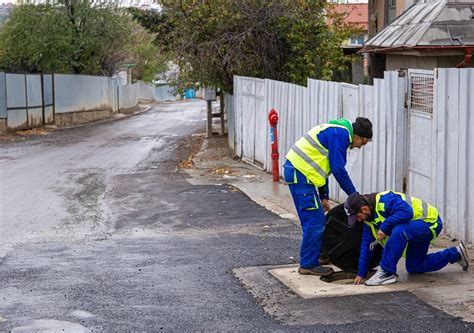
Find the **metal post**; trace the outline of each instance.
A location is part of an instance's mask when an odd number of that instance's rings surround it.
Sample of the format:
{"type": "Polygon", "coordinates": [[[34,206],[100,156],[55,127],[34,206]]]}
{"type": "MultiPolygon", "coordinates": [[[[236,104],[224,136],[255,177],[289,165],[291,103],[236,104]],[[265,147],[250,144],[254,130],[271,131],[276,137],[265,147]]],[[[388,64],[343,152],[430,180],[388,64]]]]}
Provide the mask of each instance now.
{"type": "Polygon", "coordinates": [[[208,100],[207,103],[207,136],[209,139],[212,135],[212,101],[208,100]]]}
{"type": "Polygon", "coordinates": [[[30,126],[28,104],[28,91],[27,80],[27,76],[28,75],[24,74],[25,92],[25,106],[27,118],[27,129],[30,126]]]}
{"type": "Polygon", "coordinates": [[[46,118],[45,109],[45,105],[44,88],[44,78],[43,74],[40,74],[41,80],[41,89],[42,107],[42,121],[43,125],[46,124],[46,121],[45,116],[46,118]]]}
{"type": "Polygon", "coordinates": [[[225,101],[224,97],[225,97],[224,93],[221,89],[220,96],[220,112],[221,130],[221,135],[225,135],[225,124],[224,115],[225,105],[225,101]]]}
{"type": "Polygon", "coordinates": [[[55,73],[51,74],[51,80],[52,94],[53,112],[53,124],[55,124],[56,116],[56,103],[55,86],[55,78],[54,74],[55,73]]]}

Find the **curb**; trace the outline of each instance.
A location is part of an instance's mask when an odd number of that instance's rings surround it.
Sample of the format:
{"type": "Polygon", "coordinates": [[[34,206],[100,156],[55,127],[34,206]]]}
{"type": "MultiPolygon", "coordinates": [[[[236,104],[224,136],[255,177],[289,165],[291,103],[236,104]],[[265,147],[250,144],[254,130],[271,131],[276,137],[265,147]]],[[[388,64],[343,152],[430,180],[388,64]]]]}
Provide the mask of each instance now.
{"type": "Polygon", "coordinates": [[[152,106],[147,106],[144,110],[135,112],[130,114],[124,114],[124,116],[119,118],[112,117],[110,118],[88,123],[71,126],[65,127],[60,127],[53,129],[52,133],[53,132],[66,130],[79,128],[91,125],[106,123],[114,121],[118,121],[132,117],[147,112],[151,109],[152,109],[152,106]]]}

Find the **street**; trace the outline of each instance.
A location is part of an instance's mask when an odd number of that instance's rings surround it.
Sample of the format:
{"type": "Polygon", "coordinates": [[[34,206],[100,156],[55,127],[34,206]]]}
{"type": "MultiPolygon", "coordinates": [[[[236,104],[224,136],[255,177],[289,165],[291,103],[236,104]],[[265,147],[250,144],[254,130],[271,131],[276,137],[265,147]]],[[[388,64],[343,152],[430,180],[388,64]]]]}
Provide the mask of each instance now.
{"type": "Polygon", "coordinates": [[[192,185],[186,181],[187,175],[177,166],[199,149],[205,129],[205,101],[196,100],[152,105],[150,111],[129,118],[54,132],[47,136],[0,145],[1,186],[0,263],[0,331],[27,332],[49,330],[82,332],[97,331],[256,331],[409,331],[450,332],[473,331],[473,326],[431,307],[407,292],[307,300],[287,291],[267,274],[270,291],[259,300],[234,274],[232,270],[243,267],[291,264],[290,257],[297,257],[301,232],[295,225],[266,210],[229,185],[192,185]],[[317,317],[336,316],[339,312],[342,324],[314,324],[317,317]],[[261,303],[274,304],[278,310],[273,316],[263,310],[261,303]]]}

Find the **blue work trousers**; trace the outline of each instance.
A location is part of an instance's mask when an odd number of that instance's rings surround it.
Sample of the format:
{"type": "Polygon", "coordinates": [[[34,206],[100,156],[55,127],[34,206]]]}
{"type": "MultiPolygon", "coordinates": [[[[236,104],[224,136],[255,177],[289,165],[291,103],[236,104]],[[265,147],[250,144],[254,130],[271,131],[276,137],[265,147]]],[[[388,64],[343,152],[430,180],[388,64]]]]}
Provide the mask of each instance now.
{"type": "MultiPolygon", "coordinates": [[[[455,263],[460,257],[458,251],[453,247],[433,253],[428,253],[430,243],[433,238],[433,234],[430,228],[431,224],[418,219],[405,224],[400,224],[394,227],[383,251],[382,258],[380,265],[385,272],[392,273],[396,273],[397,269],[397,264],[403,253],[406,247],[406,268],[409,273],[416,274],[440,270],[449,263],[455,263]]],[[[437,237],[442,229],[442,221],[438,218],[438,225],[435,229],[437,237]]]]}
{"type": "Polygon", "coordinates": [[[311,268],[319,266],[319,259],[326,221],[325,215],[319,197],[317,187],[310,183],[306,177],[289,163],[287,162],[284,167],[284,176],[285,180],[288,184],[298,215],[301,224],[302,232],[302,239],[300,247],[300,267],[305,268],[311,268]]]}

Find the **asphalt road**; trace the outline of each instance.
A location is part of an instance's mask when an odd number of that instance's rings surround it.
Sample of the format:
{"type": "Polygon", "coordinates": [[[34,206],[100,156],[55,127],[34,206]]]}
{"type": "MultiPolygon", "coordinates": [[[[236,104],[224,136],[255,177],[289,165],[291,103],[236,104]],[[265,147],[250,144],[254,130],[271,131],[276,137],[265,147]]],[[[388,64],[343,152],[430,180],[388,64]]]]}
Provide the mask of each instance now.
{"type": "MultiPolygon", "coordinates": [[[[86,331],[233,331],[237,330],[300,331],[430,331],[449,332],[472,331],[472,327],[424,304],[408,293],[395,293],[366,298],[346,298],[306,301],[291,295],[291,317],[285,318],[270,316],[231,272],[235,267],[287,264],[298,248],[299,232],[295,226],[260,207],[241,193],[228,186],[192,186],[185,181],[186,175],[176,167],[179,162],[187,158],[200,139],[192,133],[204,132],[204,102],[181,102],[155,108],[141,115],[117,121],[56,132],[48,136],[0,146],[1,185],[1,246],[3,259],[0,264],[0,331],[31,332],[46,330],[86,331]],[[342,325],[303,325],[312,316],[334,315],[338,307],[372,311],[373,319],[342,325]],[[385,313],[391,314],[384,320],[385,313]]],[[[282,286],[274,281],[275,299],[266,301],[279,302],[282,286]]]]}

